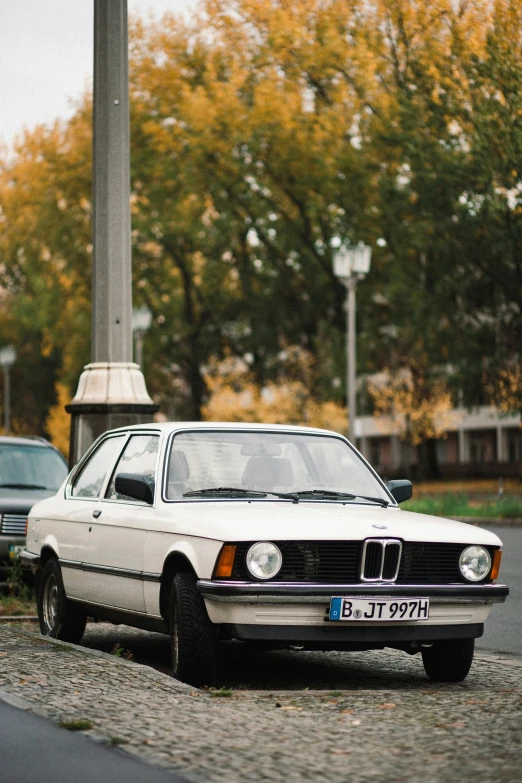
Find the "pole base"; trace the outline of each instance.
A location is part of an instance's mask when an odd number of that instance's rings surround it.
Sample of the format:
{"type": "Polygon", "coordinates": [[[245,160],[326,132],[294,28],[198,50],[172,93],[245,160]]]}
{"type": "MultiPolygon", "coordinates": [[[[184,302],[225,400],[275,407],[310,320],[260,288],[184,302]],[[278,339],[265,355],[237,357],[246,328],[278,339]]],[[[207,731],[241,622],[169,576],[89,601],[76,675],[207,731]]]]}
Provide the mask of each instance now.
{"type": "Polygon", "coordinates": [[[71,468],[80,459],[97,437],[107,430],[132,425],[152,422],[159,406],[154,404],[147,391],[144,377],[138,364],[130,363],[98,363],[87,364],[80,378],[76,395],[66,409],[72,415],[69,456],[69,464],[71,468]]]}

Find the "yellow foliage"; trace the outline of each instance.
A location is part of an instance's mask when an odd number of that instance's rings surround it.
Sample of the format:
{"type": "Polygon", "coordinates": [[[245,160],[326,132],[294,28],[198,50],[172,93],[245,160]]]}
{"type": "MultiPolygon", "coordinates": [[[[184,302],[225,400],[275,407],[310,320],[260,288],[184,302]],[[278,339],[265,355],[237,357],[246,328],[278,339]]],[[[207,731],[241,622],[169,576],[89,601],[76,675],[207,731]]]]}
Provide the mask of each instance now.
{"type": "Polygon", "coordinates": [[[345,408],[331,401],[322,402],[313,398],[308,384],[304,380],[284,379],[277,382],[270,381],[261,388],[255,381],[252,373],[243,361],[229,359],[219,363],[213,362],[205,378],[210,395],[208,402],[203,408],[203,419],[209,421],[254,422],[304,425],[329,429],[342,433],[346,433],[347,423],[347,416],[345,408]]]}
{"type": "Polygon", "coordinates": [[[68,390],[65,385],[57,382],[56,389],[58,399],[57,404],[50,408],[45,428],[49,435],[51,441],[64,455],[67,459],[69,451],[70,421],[72,419],[65,409],[65,405],[70,401],[70,395],[68,390]]]}
{"type": "Polygon", "coordinates": [[[376,416],[385,416],[397,420],[402,425],[400,435],[402,439],[414,446],[429,438],[445,437],[445,431],[449,423],[452,400],[444,380],[428,379],[424,371],[417,364],[412,366],[394,374],[387,370],[368,382],[368,390],[373,400],[376,416]]]}
{"type": "Polygon", "coordinates": [[[486,380],[485,385],[487,393],[492,403],[496,405],[501,411],[508,413],[513,413],[522,412],[522,365],[501,368],[494,376],[486,380]]]}

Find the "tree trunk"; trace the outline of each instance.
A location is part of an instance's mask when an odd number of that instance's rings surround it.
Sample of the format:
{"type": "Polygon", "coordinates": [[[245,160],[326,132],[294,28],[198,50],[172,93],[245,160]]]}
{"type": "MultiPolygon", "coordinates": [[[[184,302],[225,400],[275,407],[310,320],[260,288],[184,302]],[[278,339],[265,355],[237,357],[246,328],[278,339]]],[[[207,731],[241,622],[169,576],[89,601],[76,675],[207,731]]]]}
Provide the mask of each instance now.
{"type": "Polygon", "coordinates": [[[429,438],[420,444],[418,453],[419,455],[418,478],[420,480],[436,480],[440,478],[440,472],[438,463],[436,446],[437,440],[434,438],[429,438]]]}

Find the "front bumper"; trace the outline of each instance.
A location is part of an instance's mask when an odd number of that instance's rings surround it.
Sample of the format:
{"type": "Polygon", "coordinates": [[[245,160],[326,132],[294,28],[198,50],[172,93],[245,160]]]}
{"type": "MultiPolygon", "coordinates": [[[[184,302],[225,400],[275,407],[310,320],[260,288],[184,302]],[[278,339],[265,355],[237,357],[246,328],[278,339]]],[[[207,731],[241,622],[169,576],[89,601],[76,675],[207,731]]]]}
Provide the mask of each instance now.
{"type": "Polygon", "coordinates": [[[28,550],[23,550],[20,554],[20,559],[24,565],[29,566],[34,574],[39,567],[40,563],[40,555],[35,554],[27,551],[28,550]]]}
{"type": "Polygon", "coordinates": [[[484,623],[488,616],[493,603],[504,601],[510,590],[504,585],[426,585],[364,584],[350,585],[336,584],[232,582],[209,580],[198,580],[198,589],[204,599],[210,619],[232,637],[244,640],[258,640],[295,643],[312,643],[334,647],[340,644],[365,644],[379,646],[402,645],[454,638],[475,638],[482,635],[484,623]],[[330,598],[334,596],[383,597],[430,597],[430,616],[427,620],[406,622],[336,622],[329,619],[330,598]]]}
{"type": "Polygon", "coordinates": [[[198,590],[205,599],[228,602],[273,604],[284,603],[317,603],[338,595],[347,596],[408,596],[466,600],[484,599],[489,603],[504,602],[510,590],[506,585],[488,584],[413,585],[381,584],[332,584],[283,582],[275,583],[245,582],[218,580],[199,580],[197,584],[198,590]]]}

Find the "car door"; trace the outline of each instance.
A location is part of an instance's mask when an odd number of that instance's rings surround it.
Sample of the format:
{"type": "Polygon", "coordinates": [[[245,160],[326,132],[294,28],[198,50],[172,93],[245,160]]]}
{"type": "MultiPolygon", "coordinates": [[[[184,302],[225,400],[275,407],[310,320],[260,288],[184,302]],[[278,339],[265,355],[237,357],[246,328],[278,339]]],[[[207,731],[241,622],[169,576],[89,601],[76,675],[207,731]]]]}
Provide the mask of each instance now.
{"type": "Polygon", "coordinates": [[[88,601],[88,583],[87,574],[83,569],[83,564],[88,557],[89,530],[99,512],[99,498],[115,460],[125,441],[126,433],[109,436],[101,441],[80,465],[77,471],[71,475],[71,480],[66,487],[65,497],[57,499],[52,520],[41,520],[40,525],[42,540],[48,530],[57,541],[61,568],[66,592],[69,597],[88,601]]]}
{"type": "Polygon", "coordinates": [[[158,433],[137,432],[131,433],[113,470],[99,505],[99,514],[92,522],[88,538],[87,550],[89,559],[88,570],[88,590],[91,601],[124,610],[144,613],[145,607],[142,575],[144,568],[144,551],[146,532],[150,523],[152,507],[146,503],[119,495],[115,489],[115,478],[120,472],[141,474],[154,482],[156,475],[160,438],[158,433]]]}

